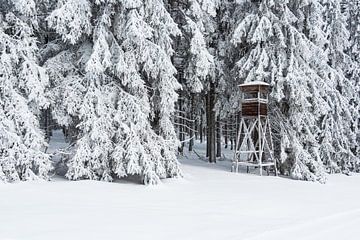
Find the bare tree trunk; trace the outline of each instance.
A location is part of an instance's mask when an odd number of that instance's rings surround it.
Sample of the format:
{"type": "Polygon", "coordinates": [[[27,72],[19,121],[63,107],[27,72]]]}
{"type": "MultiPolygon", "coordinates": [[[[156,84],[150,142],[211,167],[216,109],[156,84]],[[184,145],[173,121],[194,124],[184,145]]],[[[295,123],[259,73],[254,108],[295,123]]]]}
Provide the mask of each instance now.
{"type": "Polygon", "coordinates": [[[234,139],[234,144],[236,148],[237,142],[237,137],[239,133],[240,122],[240,118],[241,118],[240,112],[237,112],[235,117],[236,125],[235,127],[236,129],[235,133],[236,132],[234,139]]]}
{"type": "Polygon", "coordinates": [[[195,112],[194,118],[195,116],[194,126],[193,124],[195,132],[195,134],[194,132],[195,136],[194,139],[197,140],[199,139],[199,132],[197,128],[198,128],[199,122],[197,118],[196,114],[195,112]]]}
{"type": "Polygon", "coordinates": [[[40,118],[40,125],[41,127],[44,131],[46,139],[48,139],[49,140],[52,135],[52,121],[51,110],[52,109],[48,108],[44,110],[42,110],[40,118]]]}
{"type": "Polygon", "coordinates": [[[200,118],[200,122],[198,130],[200,135],[199,138],[200,136],[200,142],[203,143],[203,114],[201,110],[200,118]]]}
{"type": "Polygon", "coordinates": [[[232,122],[231,128],[231,132],[232,132],[230,140],[231,144],[231,150],[234,150],[234,146],[235,140],[237,137],[237,129],[236,118],[233,114],[233,116],[231,116],[231,124],[232,122]]]}
{"type": "Polygon", "coordinates": [[[218,114],[216,125],[216,157],[221,157],[221,128],[220,117],[218,114]]]}
{"type": "Polygon", "coordinates": [[[228,126],[227,122],[228,120],[227,118],[224,126],[225,133],[223,134],[224,136],[225,144],[224,148],[227,149],[228,147],[228,139],[229,133],[228,126]]]}
{"type": "Polygon", "coordinates": [[[214,83],[210,83],[210,89],[207,95],[207,130],[208,128],[207,137],[207,151],[209,159],[209,162],[214,163],[216,163],[216,126],[215,105],[215,87],[214,83]]]}
{"type": "Polygon", "coordinates": [[[190,138],[189,145],[189,152],[193,151],[194,141],[194,132],[195,124],[194,119],[195,113],[194,98],[194,94],[191,94],[191,104],[190,121],[190,125],[189,134],[190,138]]]}
{"type": "Polygon", "coordinates": [[[207,94],[206,97],[206,124],[205,128],[206,128],[205,132],[206,136],[206,157],[209,157],[210,153],[210,131],[209,127],[210,111],[209,105],[210,107],[209,100],[209,94],[207,94]]]}
{"type": "Polygon", "coordinates": [[[185,124],[183,116],[183,103],[181,98],[181,94],[180,93],[179,104],[179,115],[182,117],[179,120],[179,140],[181,141],[181,145],[179,146],[178,150],[181,155],[183,155],[184,149],[184,142],[185,138],[184,133],[185,132],[184,125],[185,124]]]}

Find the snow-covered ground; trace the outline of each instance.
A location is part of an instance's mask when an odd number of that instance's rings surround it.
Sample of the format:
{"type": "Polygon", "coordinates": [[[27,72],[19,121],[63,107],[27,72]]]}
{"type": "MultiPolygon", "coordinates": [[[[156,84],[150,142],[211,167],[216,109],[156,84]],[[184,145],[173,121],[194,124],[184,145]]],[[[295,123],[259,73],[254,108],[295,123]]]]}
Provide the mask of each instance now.
{"type": "Polygon", "coordinates": [[[285,178],[269,176],[260,177],[254,174],[231,174],[229,161],[222,161],[215,165],[207,163],[196,156],[189,155],[181,159],[184,179],[170,179],[157,186],[145,186],[126,181],[119,181],[111,183],[92,181],[82,181],[72,182],[56,176],[51,182],[26,182],[11,184],[0,184],[0,240],[48,240],[95,239],[99,240],[114,239],[130,239],[185,240],[189,239],[224,240],[232,239],[297,240],[326,240],[331,239],[356,240],[360,239],[360,175],[349,176],[339,175],[331,175],[327,184],[296,181],[285,178]]]}

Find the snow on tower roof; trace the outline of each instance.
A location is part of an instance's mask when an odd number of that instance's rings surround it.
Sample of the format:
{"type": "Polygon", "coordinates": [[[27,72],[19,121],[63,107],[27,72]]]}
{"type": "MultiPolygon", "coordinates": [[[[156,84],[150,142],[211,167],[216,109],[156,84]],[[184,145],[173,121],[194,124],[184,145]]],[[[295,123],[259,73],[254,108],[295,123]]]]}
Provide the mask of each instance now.
{"type": "Polygon", "coordinates": [[[254,81],[245,83],[239,85],[239,87],[251,86],[258,85],[266,86],[270,86],[271,85],[267,83],[262,81],[254,81]]]}

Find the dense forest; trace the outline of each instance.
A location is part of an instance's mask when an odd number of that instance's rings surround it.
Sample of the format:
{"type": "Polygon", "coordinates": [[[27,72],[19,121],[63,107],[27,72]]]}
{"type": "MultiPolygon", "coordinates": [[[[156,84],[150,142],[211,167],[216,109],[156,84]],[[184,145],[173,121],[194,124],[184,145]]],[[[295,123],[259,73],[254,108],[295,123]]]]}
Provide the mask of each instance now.
{"type": "Polygon", "coordinates": [[[137,174],[145,184],[157,184],[161,179],[182,176],[181,167],[177,159],[185,150],[193,151],[194,139],[206,142],[208,162],[216,162],[224,148],[234,148],[238,123],[241,116],[239,83],[263,80],[271,85],[270,103],[269,107],[275,155],[280,173],[296,179],[325,182],[327,173],[360,172],[360,1],[354,0],[93,0],[0,0],[0,179],[7,182],[36,179],[49,179],[49,173],[54,169],[47,146],[53,130],[62,128],[70,145],[66,161],[67,168],[66,177],[71,180],[88,179],[109,181],[137,174]]]}

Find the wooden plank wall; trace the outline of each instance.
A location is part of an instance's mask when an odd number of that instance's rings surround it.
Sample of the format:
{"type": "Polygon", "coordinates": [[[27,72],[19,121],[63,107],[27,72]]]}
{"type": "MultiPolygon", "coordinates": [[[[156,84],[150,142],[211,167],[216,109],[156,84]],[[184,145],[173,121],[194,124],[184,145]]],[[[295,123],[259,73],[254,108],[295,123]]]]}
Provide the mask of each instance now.
{"type": "Polygon", "coordinates": [[[242,103],[242,116],[258,116],[260,109],[260,115],[267,115],[268,112],[267,105],[266,103],[262,103],[255,101],[257,102],[250,102],[242,103]],[[259,110],[259,106],[260,104],[260,108],[259,110]]]}

